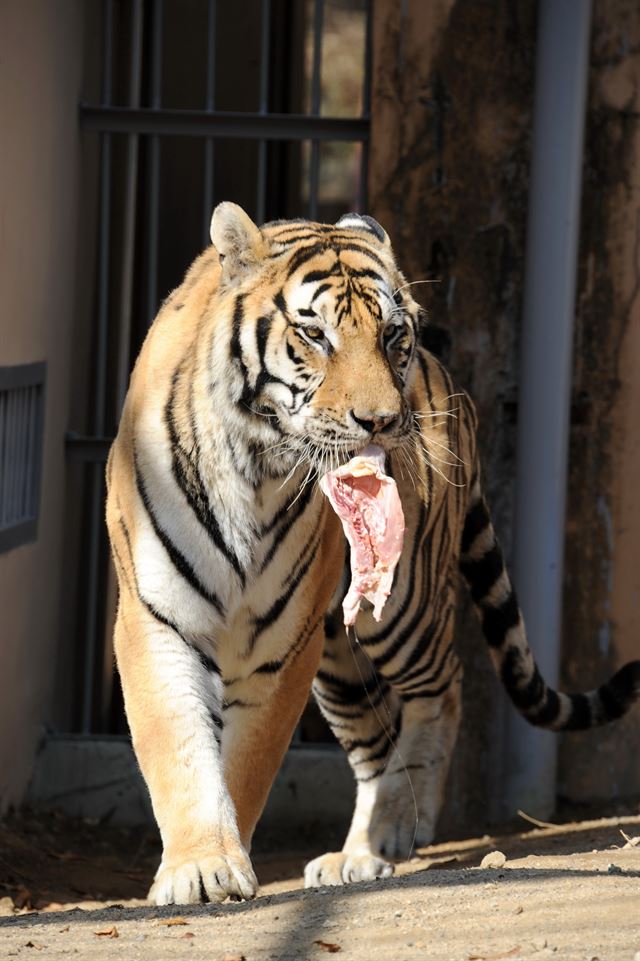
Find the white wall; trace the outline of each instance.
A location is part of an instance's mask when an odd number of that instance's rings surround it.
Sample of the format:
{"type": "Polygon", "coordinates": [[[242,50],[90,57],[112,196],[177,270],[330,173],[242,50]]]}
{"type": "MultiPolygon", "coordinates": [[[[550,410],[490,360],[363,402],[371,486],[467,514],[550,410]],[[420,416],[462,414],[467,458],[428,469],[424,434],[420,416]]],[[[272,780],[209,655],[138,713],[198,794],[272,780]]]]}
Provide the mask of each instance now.
{"type": "Polygon", "coordinates": [[[82,0],[2,0],[0,7],[0,366],[46,360],[47,366],[45,433],[40,522],[37,542],[0,555],[0,810],[19,801],[28,780],[43,721],[48,716],[55,668],[63,534],[64,440],[67,418],[74,304],[79,147],[78,106],[82,67],[82,0]]]}

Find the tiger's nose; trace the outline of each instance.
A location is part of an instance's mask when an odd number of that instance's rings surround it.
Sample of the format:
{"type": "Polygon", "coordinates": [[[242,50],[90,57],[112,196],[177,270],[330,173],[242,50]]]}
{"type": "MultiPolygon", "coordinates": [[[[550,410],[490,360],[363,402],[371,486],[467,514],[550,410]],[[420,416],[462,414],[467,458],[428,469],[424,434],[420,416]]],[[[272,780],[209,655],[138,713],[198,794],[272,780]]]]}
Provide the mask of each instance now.
{"type": "Polygon", "coordinates": [[[381,432],[389,429],[396,425],[399,419],[398,414],[389,412],[379,411],[374,412],[368,411],[358,411],[350,410],[349,412],[351,419],[368,433],[381,432]]]}

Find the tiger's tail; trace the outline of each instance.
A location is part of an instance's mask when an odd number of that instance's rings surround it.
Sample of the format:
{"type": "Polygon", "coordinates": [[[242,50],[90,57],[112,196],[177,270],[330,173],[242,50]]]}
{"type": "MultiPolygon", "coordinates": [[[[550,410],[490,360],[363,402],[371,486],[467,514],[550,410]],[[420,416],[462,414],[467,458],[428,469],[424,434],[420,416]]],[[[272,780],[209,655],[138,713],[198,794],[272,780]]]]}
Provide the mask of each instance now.
{"type": "Polygon", "coordinates": [[[541,674],[528,644],[524,622],[493,527],[488,508],[477,481],[473,488],[462,535],[460,565],[461,571],[468,584],[496,670],[514,705],[531,724],[555,731],[587,729],[605,724],[624,715],[640,697],[640,661],[631,661],[618,670],[605,684],[590,692],[575,694],[558,693],[547,685],[541,674]]]}

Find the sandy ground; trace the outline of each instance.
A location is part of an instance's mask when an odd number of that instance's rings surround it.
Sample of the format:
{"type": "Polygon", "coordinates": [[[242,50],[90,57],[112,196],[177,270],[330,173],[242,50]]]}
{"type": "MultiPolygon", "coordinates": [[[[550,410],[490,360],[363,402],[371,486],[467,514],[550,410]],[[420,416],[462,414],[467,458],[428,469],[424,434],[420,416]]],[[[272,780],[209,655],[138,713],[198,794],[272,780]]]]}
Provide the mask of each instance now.
{"type": "Polygon", "coordinates": [[[256,854],[256,868],[263,887],[256,901],[194,908],[149,908],[141,901],[159,854],[157,838],[85,823],[22,815],[0,824],[0,959],[58,957],[211,961],[314,961],[332,954],[355,961],[420,959],[476,961],[555,958],[570,961],[640,961],[640,848],[625,839],[640,837],[640,815],[576,822],[545,828],[522,824],[525,830],[432,846],[410,862],[398,865],[395,877],[386,881],[304,892],[301,888],[301,867],[318,849],[256,854]],[[501,868],[480,869],[482,857],[497,849],[507,856],[501,868]]]}

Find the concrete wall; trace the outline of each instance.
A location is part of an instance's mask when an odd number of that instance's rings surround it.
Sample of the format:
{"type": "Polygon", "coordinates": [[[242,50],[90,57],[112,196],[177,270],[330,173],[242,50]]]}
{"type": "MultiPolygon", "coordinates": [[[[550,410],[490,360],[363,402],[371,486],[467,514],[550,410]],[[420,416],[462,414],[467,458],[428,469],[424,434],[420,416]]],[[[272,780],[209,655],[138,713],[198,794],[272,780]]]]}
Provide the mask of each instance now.
{"type": "Polygon", "coordinates": [[[19,800],[27,782],[43,722],[48,718],[56,655],[58,604],[60,590],[64,477],[64,435],[67,425],[67,406],[71,368],[71,328],[74,310],[76,242],[76,205],[79,137],[77,114],[82,65],[82,1],[76,0],[4,0],[0,6],[0,107],[1,129],[0,166],[0,364],[5,365],[44,360],[47,364],[44,461],[38,541],[0,555],[0,810],[19,800]]]}

